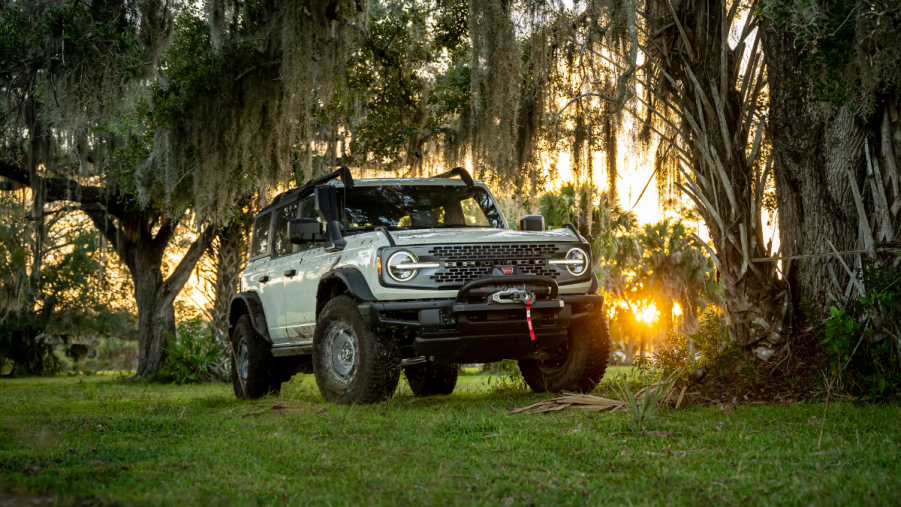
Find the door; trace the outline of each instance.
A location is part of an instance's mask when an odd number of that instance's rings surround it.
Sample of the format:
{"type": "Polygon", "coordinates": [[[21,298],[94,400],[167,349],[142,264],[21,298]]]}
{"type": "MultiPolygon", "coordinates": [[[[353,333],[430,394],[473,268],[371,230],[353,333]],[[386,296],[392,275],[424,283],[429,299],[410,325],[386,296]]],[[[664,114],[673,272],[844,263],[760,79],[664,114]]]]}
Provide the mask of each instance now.
{"type": "Polygon", "coordinates": [[[277,300],[273,306],[278,312],[276,324],[277,329],[274,334],[270,331],[274,344],[281,345],[289,342],[286,327],[286,317],[285,312],[286,308],[285,285],[296,277],[297,271],[293,266],[295,247],[288,239],[288,221],[297,216],[298,203],[294,202],[277,208],[274,213],[272,237],[272,257],[270,261],[269,270],[271,274],[270,288],[273,295],[277,300]]]}
{"type": "MultiPolygon", "coordinates": [[[[285,281],[285,319],[288,339],[293,344],[311,344],[315,328],[316,294],[321,274],[320,261],[324,251],[320,242],[309,242],[297,245],[297,252],[291,256],[290,269],[295,269],[298,273],[291,279],[285,281]]],[[[323,222],[322,218],[315,209],[313,197],[300,201],[300,218],[313,218],[323,222]]]]}
{"type": "Polygon", "coordinates": [[[254,221],[248,265],[245,271],[245,291],[256,292],[259,296],[262,303],[269,333],[273,339],[281,335],[278,321],[281,313],[281,302],[283,294],[283,282],[273,279],[273,269],[271,255],[272,240],[271,231],[272,211],[258,216],[254,221]]]}

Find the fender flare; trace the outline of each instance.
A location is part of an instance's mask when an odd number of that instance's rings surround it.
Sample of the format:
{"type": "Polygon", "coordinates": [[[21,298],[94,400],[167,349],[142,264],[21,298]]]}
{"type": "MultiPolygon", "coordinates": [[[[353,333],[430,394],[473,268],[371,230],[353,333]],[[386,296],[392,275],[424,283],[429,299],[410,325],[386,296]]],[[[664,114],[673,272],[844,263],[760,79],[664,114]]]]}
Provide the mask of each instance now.
{"type": "Polygon", "coordinates": [[[242,315],[248,315],[255,330],[267,343],[272,344],[273,343],[268,331],[268,327],[262,303],[259,296],[256,292],[242,292],[235,295],[230,303],[229,314],[229,336],[231,337],[235,326],[237,322],[242,315]]]}
{"type": "Polygon", "coordinates": [[[364,276],[358,269],[350,267],[344,267],[329,271],[323,274],[320,279],[320,286],[329,279],[334,278],[340,279],[348,289],[351,294],[357,298],[364,301],[371,301],[376,299],[371,290],[364,276]]]}
{"type": "Polygon", "coordinates": [[[592,294],[597,294],[599,290],[599,283],[597,275],[595,275],[592,271],[592,276],[591,285],[589,289],[589,293],[592,294]]]}

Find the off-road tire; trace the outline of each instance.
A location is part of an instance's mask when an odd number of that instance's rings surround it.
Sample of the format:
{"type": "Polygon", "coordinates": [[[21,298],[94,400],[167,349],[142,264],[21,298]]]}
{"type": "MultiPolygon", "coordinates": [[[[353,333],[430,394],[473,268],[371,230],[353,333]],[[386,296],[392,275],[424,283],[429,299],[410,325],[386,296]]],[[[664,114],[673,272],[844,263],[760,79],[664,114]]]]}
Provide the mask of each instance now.
{"type": "Polygon", "coordinates": [[[607,320],[602,306],[598,305],[593,314],[572,322],[569,328],[567,345],[559,358],[545,361],[521,360],[518,364],[525,381],[534,392],[559,392],[564,390],[586,392],[592,390],[602,379],[606,371],[610,350],[610,340],[607,320]]]}
{"type": "Polygon", "coordinates": [[[234,392],[237,398],[257,399],[270,393],[279,391],[282,383],[290,378],[293,373],[289,364],[272,356],[270,347],[254,329],[249,316],[243,315],[237,322],[231,337],[232,347],[230,351],[231,361],[231,376],[234,392]],[[247,376],[243,383],[239,378],[238,371],[238,363],[246,360],[247,376]],[[240,359],[243,354],[245,359],[240,359]]]}
{"type": "Polygon", "coordinates": [[[454,390],[458,379],[459,367],[456,365],[435,365],[419,364],[406,367],[405,374],[411,389],[414,395],[419,396],[450,395],[454,390]]]}
{"type": "Polygon", "coordinates": [[[388,400],[397,388],[400,375],[400,351],[398,343],[393,337],[376,333],[367,326],[358,308],[359,302],[351,296],[341,295],[326,303],[318,318],[313,340],[313,368],[317,384],[322,395],[327,401],[348,405],[377,403],[388,400]]]}

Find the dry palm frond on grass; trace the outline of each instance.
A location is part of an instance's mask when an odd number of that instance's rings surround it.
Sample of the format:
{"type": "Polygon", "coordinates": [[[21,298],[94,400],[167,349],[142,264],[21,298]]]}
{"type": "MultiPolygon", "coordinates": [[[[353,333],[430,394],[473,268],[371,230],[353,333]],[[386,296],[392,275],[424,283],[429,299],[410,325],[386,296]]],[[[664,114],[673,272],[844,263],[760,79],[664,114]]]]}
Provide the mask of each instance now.
{"type": "MultiPolygon", "coordinates": [[[[512,415],[521,413],[532,414],[568,410],[579,410],[593,412],[608,411],[612,412],[623,411],[631,411],[627,405],[631,404],[633,400],[623,401],[610,399],[592,395],[572,393],[564,391],[561,396],[547,400],[525,407],[508,410],[512,415]]],[[[682,403],[687,387],[677,388],[674,383],[661,382],[648,384],[636,393],[633,398],[638,405],[646,400],[646,393],[651,393],[646,401],[651,402],[655,392],[660,388],[660,396],[656,397],[658,405],[665,405],[674,404],[674,408],[678,408],[682,403]]]]}
{"type": "Polygon", "coordinates": [[[563,395],[558,397],[543,401],[526,407],[509,410],[512,414],[523,413],[540,413],[558,411],[568,409],[590,411],[614,411],[623,407],[622,401],[608,399],[592,395],[577,394],[564,391],[563,395]]]}

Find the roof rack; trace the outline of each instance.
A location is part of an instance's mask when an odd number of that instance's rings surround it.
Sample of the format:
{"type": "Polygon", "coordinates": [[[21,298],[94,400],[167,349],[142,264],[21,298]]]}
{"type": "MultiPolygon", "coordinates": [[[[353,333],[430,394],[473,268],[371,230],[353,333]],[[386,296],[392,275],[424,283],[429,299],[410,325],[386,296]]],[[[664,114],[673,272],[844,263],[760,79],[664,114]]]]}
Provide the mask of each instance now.
{"type": "Polygon", "coordinates": [[[459,176],[463,180],[467,186],[471,187],[474,186],[474,181],[468,171],[461,167],[456,167],[444,173],[434,176],[434,178],[450,178],[455,176],[459,176]]]}
{"type": "Polygon", "coordinates": [[[316,178],[304,184],[299,190],[302,191],[326,182],[339,177],[347,188],[353,188],[354,182],[350,169],[345,166],[341,166],[336,171],[318,178],[316,178]]]}
{"type": "Polygon", "coordinates": [[[312,189],[319,185],[336,178],[340,178],[346,188],[353,188],[354,182],[350,169],[344,165],[333,172],[315,179],[311,180],[300,187],[277,195],[271,203],[260,211],[260,213],[271,208],[292,197],[300,194],[300,197],[304,197],[312,192],[312,189]]]}

